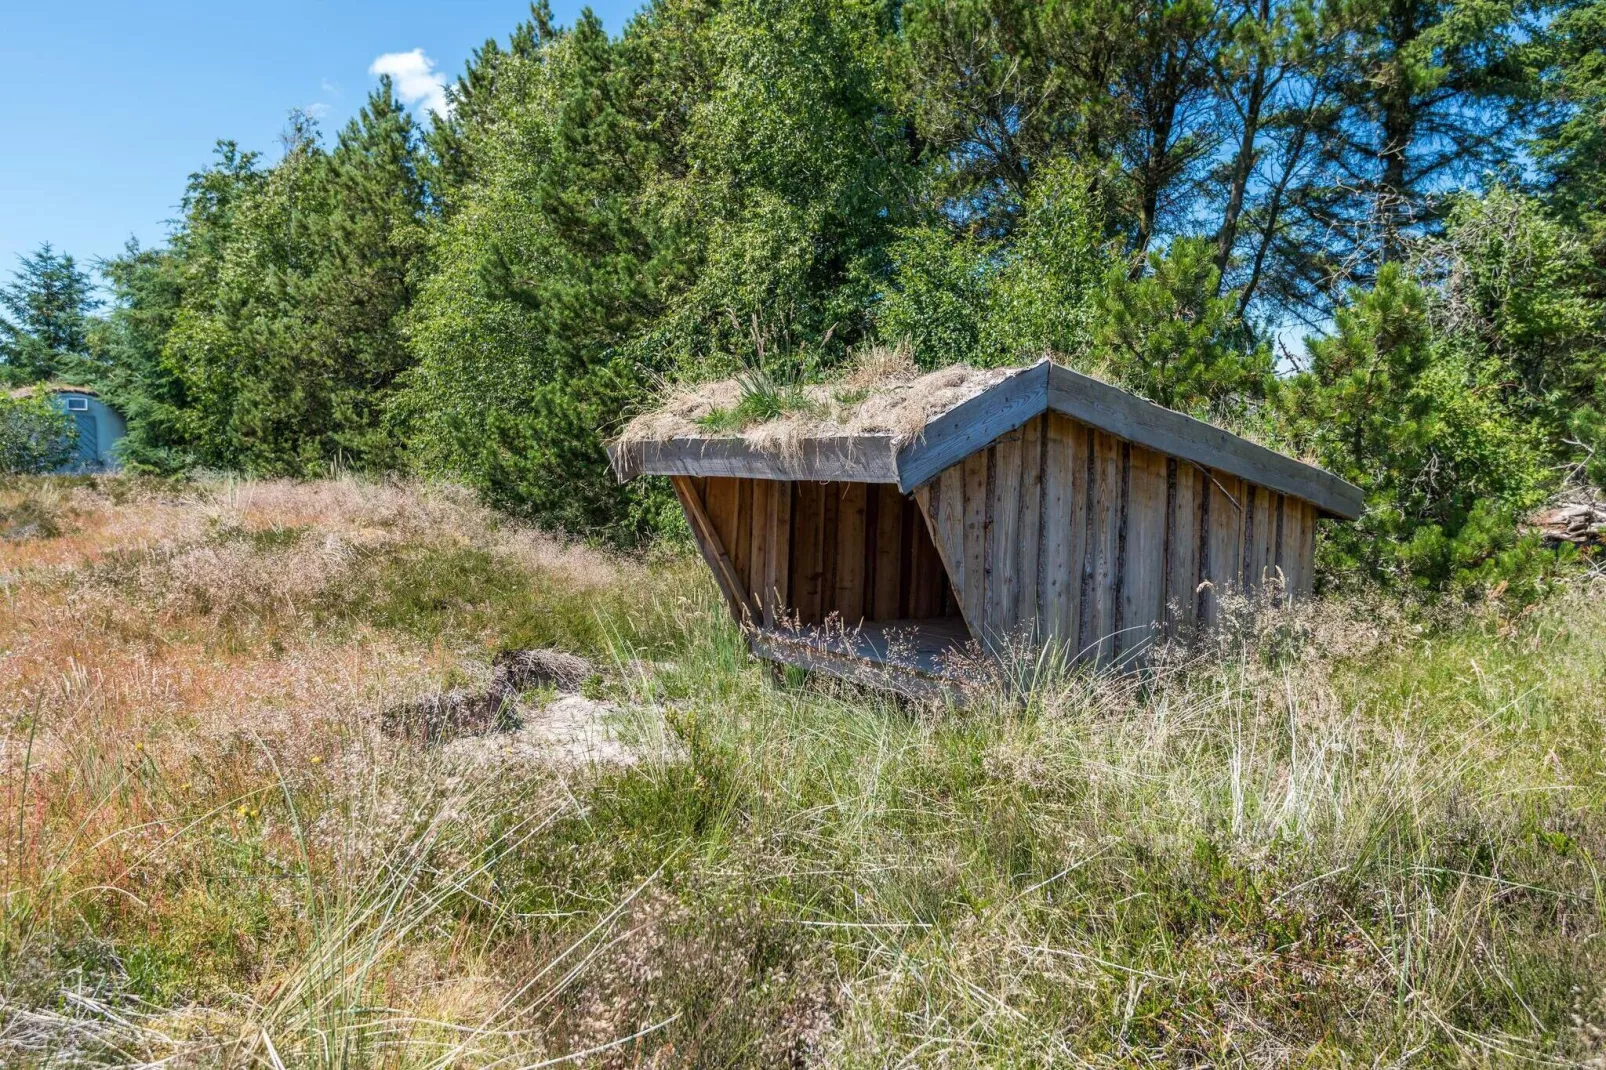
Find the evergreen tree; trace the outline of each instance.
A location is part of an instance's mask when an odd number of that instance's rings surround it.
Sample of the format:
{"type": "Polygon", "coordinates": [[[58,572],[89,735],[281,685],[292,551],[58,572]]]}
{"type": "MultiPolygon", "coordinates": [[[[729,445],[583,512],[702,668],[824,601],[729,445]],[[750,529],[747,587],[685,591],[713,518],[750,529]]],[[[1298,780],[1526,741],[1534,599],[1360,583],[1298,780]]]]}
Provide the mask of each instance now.
{"type": "Polygon", "coordinates": [[[1119,268],[1111,271],[1097,299],[1096,355],[1123,385],[1162,405],[1216,419],[1240,419],[1247,401],[1264,396],[1272,382],[1272,364],[1269,347],[1253,345],[1236,316],[1237,294],[1220,294],[1212,247],[1204,238],[1178,239],[1164,253],[1150,252],[1147,272],[1135,279],[1119,268]]]}
{"type": "Polygon", "coordinates": [[[1347,282],[1367,283],[1383,264],[1403,261],[1411,236],[1435,233],[1442,218],[1443,193],[1504,162],[1514,142],[1515,120],[1532,101],[1532,83],[1522,51],[1540,9],[1514,0],[1329,0],[1316,12],[1331,43],[1313,58],[1306,76],[1327,90],[1316,101],[1316,153],[1309,180],[1298,189],[1297,254],[1291,255],[1281,287],[1288,300],[1322,315],[1347,282]]]}
{"type": "Polygon", "coordinates": [[[324,442],[322,453],[372,470],[396,467],[399,444],[386,419],[386,407],[401,375],[413,362],[401,333],[401,317],[412,305],[425,247],[426,190],[419,169],[419,133],[386,78],[342,133],[329,161],[326,215],[320,220],[322,248],[316,263],[296,287],[305,308],[311,308],[303,347],[319,356],[318,376],[328,384],[328,425],[318,431],[324,442]]]}
{"type": "Polygon", "coordinates": [[[163,351],[183,301],[185,291],[183,262],[173,249],[142,249],[131,239],[121,256],[103,263],[102,270],[115,296],[107,317],[92,334],[91,343],[99,362],[106,368],[102,384],[107,400],[127,419],[128,433],[119,447],[122,463],[133,469],[169,473],[183,469],[192,460],[192,452],[184,441],[184,411],[189,404],[183,381],[163,359],[163,351]]]}
{"type": "Polygon", "coordinates": [[[548,0],[531,3],[530,17],[516,27],[503,47],[493,37],[474,50],[462,74],[447,90],[450,107],[448,116],[437,116],[424,138],[428,151],[420,162],[431,194],[432,209],[448,215],[464,196],[467,187],[481,174],[484,162],[478,155],[499,115],[506,111],[508,95],[517,93],[517,73],[520,65],[538,60],[543,48],[556,33],[548,0]]]}
{"type": "Polygon", "coordinates": [[[607,474],[601,434],[622,412],[639,375],[622,348],[659,308],[655,282],[671,265],[660,254],[650,216],[637,205],[655,154],[640,120],[630,114],[630,86],[618,69],[619,48],[589,13],[572,30],[552,33],[533,56],[512,60],[495,87],[502,115],[479,150],[483,168],[472,197],[446,219],[433,247],[437,270],[422,289],[411,324],[419,364],[397,406],[422,466],[467,480],[498,505],[574,530],[593,531],[619,524],[628,511],[628,495],[607,474]]]}
{"type": "Polygon", "coordinates": [[[1284,384],[1278,392],[1279,431],[1292,451],[1309,456],[1366,491],[1367,512],[1358,523],[1332,530],[1322,550],[1329,572],[1436,586],[1477,583],[1492,565],[1507,573],[1533,565],[1517,547],[1515,519],[1542,499],[1547,482],[1542,444],[1533,427],[1510,412],[1501,389],[1502,366],[1434,327],[1430,293],[1396,264],[1386,264],[1373,288],[1353,291],[1338,313],[1333,337],[1308,340],[1311,367],[1284,384]],[[1500,563],[1500,554],[1518,554],[1500,563]]]}
{"type": "Polygon", "coordinates": [[[382,469],[397,464],[397,438],[385,422],[388,398],[411,358],[401,337],[398,318],[411,304],[427,197],[417,165],[418,133],[386,79],[340,136],[332,154],[323,150],[312,122],[300,117],[293,122],[282,161],[268,172],[241,171],[241,188],[229,185],[230,173],[202,176],[203,194],[216,189],[221,197],[196,196],[190,229],[176,246],[186,258],[185,273],[204,261],[215,275],[187,289],[164,349],[164,365],[178,376],[186,403],[181,419],[182,437],[201,462],[265,473],[300,475],[319,471],[332,462],[382,469]]]}
{"type": "Polygon", "coordinates": [[[23,384],[67,376],[82,379],[91,377],[94,369],[87,367],[89,317],[100,304],[90,276],[80,269],[70,255],[59,255],[49,243],[43,243],[35,253],[19,257],[20,265],[9,285],[0,290],[0,382],[23,384]]]}
{"type": "Polygon", "coordinates": [[[1599,261],[1606,268],[1606,0],[1574,0],[1564,6],[1532,46],[1546,105],[1531,145],[1543,170],[1550,203],[1566,221],[1590,227],[1601,242],[1599,261]]]}

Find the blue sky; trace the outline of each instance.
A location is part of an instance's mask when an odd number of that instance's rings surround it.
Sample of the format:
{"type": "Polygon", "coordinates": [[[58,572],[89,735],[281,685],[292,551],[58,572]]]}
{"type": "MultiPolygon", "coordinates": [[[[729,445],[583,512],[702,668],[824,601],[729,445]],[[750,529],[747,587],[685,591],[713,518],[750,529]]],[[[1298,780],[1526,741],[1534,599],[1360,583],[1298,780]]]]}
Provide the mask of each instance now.
{"type": "MultiPolygon", "coordinates": [[[[117,253],[131,234],[147,245],[162,241],[190,173],[206,165],[216,139],[231,138],[274,159],[289,110],[300,106],[320,115],[326,133],[333,133],[354,113],[378,78],[371,71],[380,57],[412,87],[422,109],[435,91],[427,63],[443,78],[455,78],[472,50],[488,37],[504,38],[528,12],[527,0],[450,0],[439,2],[356,0],[329,5],[296,0],[270,4],[214,2],[18,0],[0,18],[0,94],[13,102],[0,161],[0,279],[8,280],[19,256],[47,241],[85,263],[117,253]]],[[[591,4],[611,32],[619,32],[640,0],[596,0],[591,4]]],[[[584,6],[579,0],[552,0],[558,21],[569,24],[584,6]]]]}

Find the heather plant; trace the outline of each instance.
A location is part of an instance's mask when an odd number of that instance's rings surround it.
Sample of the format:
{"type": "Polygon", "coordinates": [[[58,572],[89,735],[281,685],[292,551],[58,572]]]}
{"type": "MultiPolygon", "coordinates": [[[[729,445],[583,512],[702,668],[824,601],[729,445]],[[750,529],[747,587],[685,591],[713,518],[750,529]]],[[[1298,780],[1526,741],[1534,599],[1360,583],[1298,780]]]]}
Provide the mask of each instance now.
{"type": "Polygon", "coordinates": [[[1577,578],[1524,613],[1427,614],[1388,599],[1229,607],[1229,626],[1208,645],[1156,650],[1145,673],[1115,677],[1034,664],[1029,691],[983,690],[967,709],[911,704],[829,679],[776,679],[754,662],[700,564],[673,556],[648,567],[500,521],[460,490],[351,480],[313,483],[78,481],[49,485],[74,529],[54,539],[0,542],[7,583],[1,740],[0,1059],[9,1065],[216,1064],[419,1067],[525,1065],[564,1059],[596,1065],[989,1065],[1218,1059],[1268,1066],[1330,1057],[1452,1066],[1597,1059],[1606,1018],[1601,903],[1601,605],[1596,581],[1577,578]],[[382,731],[382,711],[409,696],[484,681],[489,650],[545,642],[592,658],[621,744],[603,761],[575,760],[541,733],[541,709],[580,698],[524,696],[525,728],[421,748],[382,731]]]}

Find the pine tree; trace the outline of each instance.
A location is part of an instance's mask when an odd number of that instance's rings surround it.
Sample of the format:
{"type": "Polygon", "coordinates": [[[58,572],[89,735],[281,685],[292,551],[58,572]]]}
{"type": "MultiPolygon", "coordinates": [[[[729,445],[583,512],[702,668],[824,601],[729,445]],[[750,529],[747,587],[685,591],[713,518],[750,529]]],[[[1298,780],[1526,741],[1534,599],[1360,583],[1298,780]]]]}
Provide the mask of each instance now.
{"type": "Polygon", "coordinates": [[[1550,204],[1569,222],[1588,224],[1594,228],[1601,243],[1601,264],[1606,268],[1606,0],[1575,0],[1566,4],[1535,42],[1534,50],[1545,93],[1545,111],[1535,133],[1533,151],[1542,168],[1550,204]]]}
{"type": "Polygon", "coordinates": [[[402,336],[400,318],[412,305],[425,243],[426,189],[419,171],[420,134],[387,77],[342,133],[329,161],[327,218],[321,260],[298,288],[320,313],[311,327],[309,345],[318,352],[330,392],[324,450],[361,467],[380,470],[398,465],[397,441],[385,423],[386,405],[413,358],[402,336]]]}
{"type": "Polygon", "coordinates": [[[516,27],[503,47],[493,37],[474,50],[462,74],[448,89],[450,115],[437,116],[423,139],[428,150],[421,163],[430,192],[431,208],[441,215],[449,214],[458,204],[467,186],[482,173],[485,161],[478,156],[498,118],[506,112],[511,101],[519,98],[517,77],[522,66],[539,62],[543,49],[557,34],[548,0],[538,0],[530,7],[530,17],[516,27]]]}
{"type": "Polygon", "coordinates": [[[497,84],[505,117],[477,150],[483,163],[476,198],[450,215],[434,245],[439,270],[424,287],[412,325],[420,363],[397,410],[412,426],[413,442],[425,467],[467,479],[498,505],[574,530],[595,531],[621,522],[630,494],[608,476],[601,437],[637,387],[637,373],[621,350],[659,309],[654,282],[663,272],[649,217],[636,202],[653,158],[639,118],[630,114],[630,87],[618,73],[618,50],[595,17],[587,14],[575,27],[546,39],[537,58],[513,61],[497,84]]]}
{"type": "Polygon", "coordinates": [[[83,367],[89,353],[88,334],[90,315],[102,303],[94,294],[93,281],[69,255],[59,255],[49,243],[43,243],[35,253],[20,257],[20,268],[14,273],[12,283],[0,291],[0,381],[16,384],[36,382],[66,375],[82,377],[91,370],[83,367]]]}
{"type": "Polygon", "coordinates": [[[1514,120],[1531,101],[1532,85],[1523,57],[1522,43],[1535,29],[1526,21],[1536,8],[1519,0],[1329,0],[1318,13],[1334,43],[1305,75],[1327,87],[1316,129],[1318,150],[1312,179],[1298,192],[1302,257],[1292,263],[1284,291],[1323,310],[1347,282],[1372,280],[1382,264],[1402,262],[1411,236],[1435,232],[1442,217],[1442,199],[1435,196],[1504,163],[1513,144],[1514,120]]]}
{"type": "Polygon", "coordinates": [[[385,79],[357,117],[342,131],[332,152],[324,151],[311,120],[294,117],[282,161],[268,172],[245,171],[237,185],[228,173],[203,175],[200,189],[220,196],[197,196],[177,251],[209,266],[214,276],[187,289],[164,351],[164,366],[177,373],[183,394],[182,436],[203,463],[272,474],[310,475],[335,462],[366,468],[390,468],[398,463],[396,438],[385,422],[388,399],[411,359],[400,333],[399,318],[412,302],[427,196],[418,168],[419,132],[385,79]]]}
{"type": "Polygon", "coordinates": [[[183,262],[171,248],[143,249],[131,239],[121,256],[105,262],[101,268],[115,296],[107,318],[90,337],[98,360],[106,369],[102,385],[108,401],[125,415],[129,431],[119,448],[122,461],[128,468],[168,473],[183,469],[193,457],[183,438],[183,413],[189,403],[182,379],[163,361],[163,350],[185,297],[183,262]]]}

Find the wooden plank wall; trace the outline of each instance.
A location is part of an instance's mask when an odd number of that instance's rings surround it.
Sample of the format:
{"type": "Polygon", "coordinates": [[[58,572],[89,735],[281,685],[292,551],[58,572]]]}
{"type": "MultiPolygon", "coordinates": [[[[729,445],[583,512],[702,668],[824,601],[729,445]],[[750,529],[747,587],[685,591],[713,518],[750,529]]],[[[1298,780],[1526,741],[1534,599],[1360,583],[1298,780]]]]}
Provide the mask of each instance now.
{"type": "Polygon", "coordinates": [[[708,517],[716,545],[702,547],[720,577],[719,550],[728,558],[734,590],[725,592],[735,609],[768,627],[783,619],[818,625],[835,612],[849,628],[861,622],[958,615],[958,607],[942,563],[917,505],[891,484],[795,482],[727,477],[685,478],[685,493],[693,494],[708,517]]]}
{"type": "Polygon", "coordinates": [[[1315,516],[1312,505],[1122,440],[1056,413],[1044,414],[946,470],[914,493],[955,586],[962,612],[973,634],[995,647],[1013,637],[1066,644],[1075,656],[1105,662],[1131,654],[1162,634],[1178,634],[1217,617],[1221,597],[1228,591],[1254,591],[1281,569],[1285,592],[1296,597],[1311,590],[1315,516]]]}

